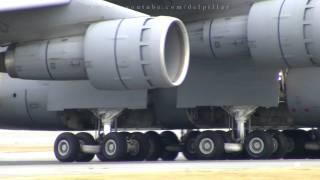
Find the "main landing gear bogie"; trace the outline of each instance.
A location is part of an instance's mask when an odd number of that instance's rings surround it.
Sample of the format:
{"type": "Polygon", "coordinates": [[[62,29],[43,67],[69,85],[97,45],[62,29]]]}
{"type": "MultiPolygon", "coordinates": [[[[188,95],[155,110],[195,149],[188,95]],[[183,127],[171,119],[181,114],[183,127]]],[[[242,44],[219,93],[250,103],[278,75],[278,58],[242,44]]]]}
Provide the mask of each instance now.
{"type": "Polygon", "coordinates": [[[90,162],[95,156],[101,161],[156,161],[160,159],[166,161],[170,161],[175,160],[181,151],[187,160],[195,160],[252,159],[271,159],[294,158],[318,158],[320,153],[320,141],[315,131],[291,130],[280,131],[276,130],[257,130],[245,133],[245,137],[243,141],[233,137],[236,131],[201,131],[195,131],[189,131],[179,139],[175,134],[169,131],[165,131],[160,134],[154,131],[150,131],[145,133],[136,132],[132,133],[124,132],[112,132],[94,139],[92,135],[82,132],[75,135],[71,133],[63,133],[58,136],[54,145],[54,152],[57,159],[62,162],[90,162]]]}
{"type": "Polygon", "coordinates": [[[71,133],[63,133],[57,137],[54,146],[54,152],[57,159],[62,162],[89,162],[94,158],[94,154],[101,161],[141,161],[145,160],[150,161],[155,161],[161,158],[162,160],[169,161],[175,160],[180,150],[180,142],[176,135],[169,131],[165,131],[160,134],[153,131],[145,133],[136,132],[132,133],[124,132],[112,132],[100,137],[95,140],[89,133],[82,132],[75,135],[71,133]]]}

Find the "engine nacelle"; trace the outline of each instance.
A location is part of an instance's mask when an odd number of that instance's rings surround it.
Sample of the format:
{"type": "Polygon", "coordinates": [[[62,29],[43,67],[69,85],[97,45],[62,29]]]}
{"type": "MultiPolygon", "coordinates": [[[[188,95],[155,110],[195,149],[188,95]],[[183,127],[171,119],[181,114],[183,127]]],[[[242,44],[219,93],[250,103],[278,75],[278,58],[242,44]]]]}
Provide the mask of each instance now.
{"type": "Polygon", "coordinates": [[[255,3],[251,9],[248,21],[248,38],[251,54],[255,61],[259,64],[275,66],[302,67],[318,66],[320,62],[320,38],[318,34],[320,31],[320,23],[318,20],[320,13],[320,1],[316,0],[301,0],[297,1],[291,0],[274,0],[270,1],[263,1],[255,3]]]}
{"type": "Polygon", "coordinates": [[[176,18],[168,17],[143,17],[137,18],[100,22],[90,25],[85,35],[76,37],[70,37],[34,42],[30,42],[19,44],[7,53],[5,63],[7,71],[11,77],[35,80],[80,80],[89,79],[91,83],[95,88],[105,90],[125,90],[142,89],[165,88],[177,86],[181,84],[185,78],[187,73],[189,62],[189,44],[187,32],[182,22],[176,18]]]}
{"type": "Polygon", "coordinates": [[[200,58],[219,59],[246,58],[250,57],[250,54],[247,39],[247,26],[248,16],[239,16],[237,17],[221,18],[203,21],[187,24],[187,28],[190,38],[190,47],[191,56],[200,58]]]}
{"type": "Polygon", "coordinates": [[[251,58],[259,65],[275,67],[311,67],[320,65],[320,37],[317,32],[320,32],[320,22],[317,21],[320,14],[320,1],[316,0],[301,0],[297,1],[291,0],[272,0],[268,1],[259,1],[252,6],[248,16],[228,17],[196,22],[187,24],[187,28],[190,35],[191,57],[210,59],[247,59],[251,58]]]}

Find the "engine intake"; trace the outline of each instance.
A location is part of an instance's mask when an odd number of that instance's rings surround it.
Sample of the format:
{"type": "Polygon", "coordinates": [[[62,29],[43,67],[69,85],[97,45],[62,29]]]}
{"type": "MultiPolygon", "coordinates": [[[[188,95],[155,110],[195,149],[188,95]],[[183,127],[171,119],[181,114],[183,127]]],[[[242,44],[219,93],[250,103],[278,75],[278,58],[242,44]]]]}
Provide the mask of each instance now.
{"type": "Polygon", "coordinates": [[[189,61],[189,42],[186,29],[182,21],[175,18],[162,16],[160,17],[146,17],[116,20],[95,23],[89,26],[84,36],[62,38],[35,42],[30,42],[18,45],[7,53],[5,60],[6,69],[10,76],[16,78],[38,80],[83,80],[88,79],[95,88],[105,90],[125,90],[142,89],[165,88],[179,86],[184,80],[188,71],[189,61]]]}
{"type": "Polygon", "coordinates": [[[103,22],[91,25],[88,30],[85,37],[85,61],[87,65],[87,70],[88,76],[94,86],[100,89],[136,89],[145,88],[170,87],[180,85],[183,81],[186,75],[188,67],[189,50],[188,37],[186,31],[182,22],[174,18],[164,17],[156,18],[143,18],[119,20],[103,22]]]}

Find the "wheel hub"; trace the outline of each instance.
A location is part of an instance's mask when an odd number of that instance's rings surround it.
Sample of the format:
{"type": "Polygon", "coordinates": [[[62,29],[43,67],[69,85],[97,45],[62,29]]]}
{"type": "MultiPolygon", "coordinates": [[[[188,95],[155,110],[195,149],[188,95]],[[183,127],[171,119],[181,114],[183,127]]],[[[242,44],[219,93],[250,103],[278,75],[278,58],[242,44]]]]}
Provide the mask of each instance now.
{"type": "Polygon", "coordinates": [[[106,141],[105,146],[105,150],[107,155],[112,156],[116,153],[117,148],[117,144],[116,143],[113,139],[110,139],[106,141]]]}
{"type": "Polygon", "coordinates": [[[140,146],[139,142],[135,139],[131,139],[130,141],[129,139],[128,146],[128,147],[130,155],[134,156],[138,154],[139,154],[140,150],[140,146]]]}
{"type": "Polygon", "coordinates": [[[58,144],[58,151],[61,156],[66,156],[68,154],[70,150],[70,146],[68,141],[66,140],[61,140],[58,144]]]}
{"type": "Polygon", "coordinates": [[[199,144],[200,152],[206,155],[211,154],[214,150],[215,146],[213,140],[209,138],[203,138],[200,142],[199,144]]]}
{"type": "Polygon", "coordinates": [[[261,154],[259,153],[263,152],[264,148],[264,143],[262,139],[258,137],[254,137],[256,138],[252,138],[249,143],[249,148],[252,153],[257,154],[261,154]]]}

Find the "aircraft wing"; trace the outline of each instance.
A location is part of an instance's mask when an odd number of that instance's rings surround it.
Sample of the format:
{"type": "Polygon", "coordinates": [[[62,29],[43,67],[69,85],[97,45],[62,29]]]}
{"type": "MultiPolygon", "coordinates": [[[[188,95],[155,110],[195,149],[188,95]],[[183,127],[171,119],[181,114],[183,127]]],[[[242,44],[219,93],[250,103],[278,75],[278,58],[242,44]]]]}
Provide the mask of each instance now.
{"type": "Polygon", "coordinates": [[[204,19],[210,19],[213,17],[218,17],[233,16],[244,15],[248,14],[250,8],[255,1],[256,0],[222,0],[224,1],[216,0],[201,0],[203,1],[195,0],[120,0],[108,0],[109,2],[132,9],[138,11],[154,16],[163,15],[172,16],[177,17],[181,19],[185,22],[196,21],[204,19]]]}
{"type": "Polygon", "coordinates": [[[70,0],[45,0],[47,1],[39,0],[3,0],[1,1],[0,12],[16,11],[19,10],[23,10],[39,8],[50,7],[64,5],[68,4],[72,1],[70,0]]]}

